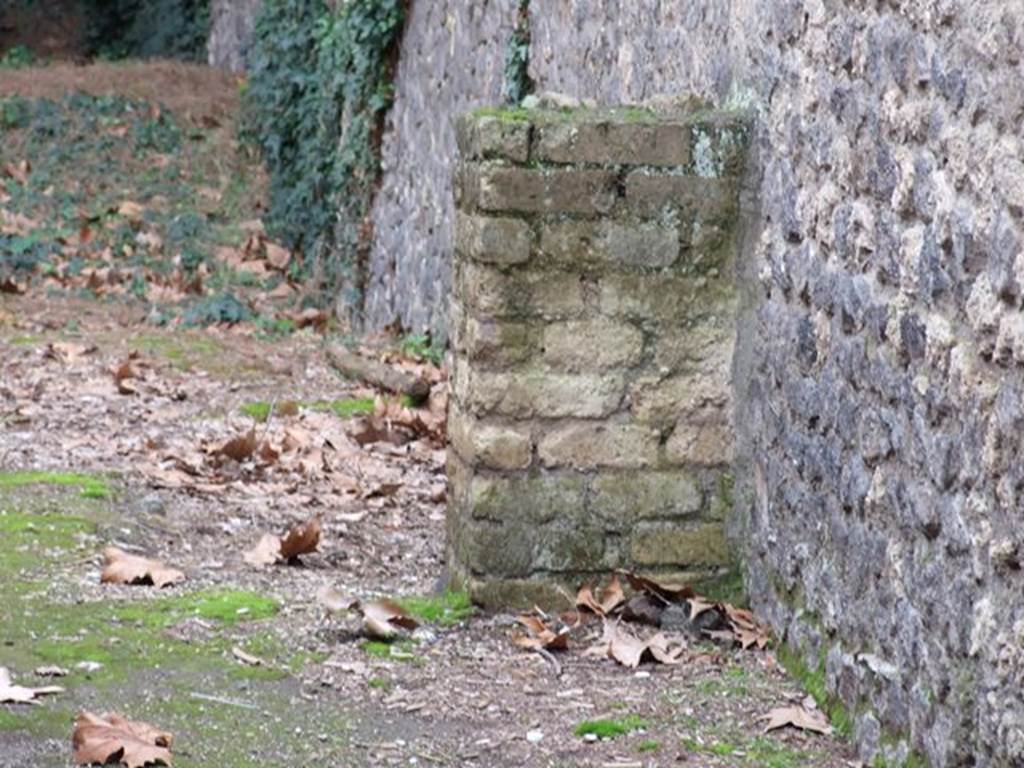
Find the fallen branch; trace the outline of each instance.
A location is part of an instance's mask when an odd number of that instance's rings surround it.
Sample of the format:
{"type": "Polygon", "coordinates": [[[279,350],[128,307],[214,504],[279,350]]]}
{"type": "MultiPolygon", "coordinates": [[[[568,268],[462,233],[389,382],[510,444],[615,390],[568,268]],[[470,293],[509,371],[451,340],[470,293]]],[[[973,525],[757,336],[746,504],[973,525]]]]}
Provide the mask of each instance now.
{"type": "Polygon", "coordinates": [[[390,392],[409,396],[414,401],[422,401],[430,395],[431,383],[423,377],[418,377],[387,364],[361,356],[344,348],[327,348],[327,355],[329,362],[339,373],[347,378],[354,378],[390,392]]]}

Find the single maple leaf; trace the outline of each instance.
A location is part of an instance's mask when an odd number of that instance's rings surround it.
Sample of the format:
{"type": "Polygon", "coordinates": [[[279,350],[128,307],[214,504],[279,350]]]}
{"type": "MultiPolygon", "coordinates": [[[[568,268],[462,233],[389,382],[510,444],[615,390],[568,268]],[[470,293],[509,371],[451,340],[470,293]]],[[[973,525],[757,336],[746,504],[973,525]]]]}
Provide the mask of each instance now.
{"type": "Polygon", "coordinates": [[[585,608],[598,615],[603,616],[610,614],[622,605],[625,601],[625,596],[618,575],[614,574],[610,583],[601,593],[601,598],[597,599],[592,590],[586,586],[580,589],[576,599],[576,607],[585,608]]]}
{"type": "Polygon", "coordinates": [[[635,668],[639,666],[644,654],[648,649],[648,643],[623,628],[617,622],[613,624],[606,624],[606,632],[608,644],[608,655],[612,658],[628,668],[635,668]]]}
{"type": "Polygon", "coordinates": [[[634,590],[642,592],[658,598],[668,603],[679,602],[693,598],[695,594],[694,590],[687,585],[663,584],[651,579],[626,571],[619,571],[626,579],[629,584],[634,590]]]}
{"type": "Polygon", "coordinates": [[[588,651],[588,655],[606,656],[629,668],[637,668],[646,657],[664,664],[677,664],[683,661],[686,647],[677,641],[671,641],[662,633],[657,633],[647,639],[636,636],[626,629],[618,622],[605,621],[602,640],[588,651]]]}
{"type": "Polygon", "coordinates": [[[519,615],[516,620],[529,631],[530,635],[517,634],[513,635],[513,642],[519,647],[530,650],[542,649],[547,650],[564,650],[568,649],[569,629],[564,627],[557,631],[549,627],[545,621],[535,615],[519,615]]]}
{"type": "Polygon", "coordinates": [[[109,547],[104,550],[105,565],[101,575],[101,583],[130,584],[151,584],[159,588],[185,579],[185,575],[182,571],[169,567],[158,561],[131,555],[116,547],[109,547]]]}
{"type": "Polygon", "coordinates": [[[49,695],[64,692],[63,688],[56,686],[46,686],[38,688],[32,688],[15,685],[8,669],[0,666],[0,703],[31,704],[38,704],[37,697],[44,695],[49,695]]]}
{"type": "Polygon", "coordinates": [[[351,607],[362,614],[364,632],[369,636],[377,639],[386,640],[392,639],[402,630],[415,630],[420,624],[402,608],[391,600],[385,599],[379,599],[366,603],[354,602],[351,607]]]}
{"type": "Polygon", "coordinates": [[[269,240],[265,242],[266,258],[266,262],[272,267],[280,271],[284,271],[287,267],[291,259],[291,254],[289,250],[269,240]]]}
{"type": "Polygon", "coordinates": [[[290,529],[281,540],[280,548],[281,556],[287,560],[292,560],[300,555],[316,551],[321,535],[321,515],[317,514],[309,520],[290,529]]]}
{"type": "Polygon", "coordinates": [[[216,449],[216,453],[232,459],[237,462],[241,463],[252,457],[258,446],[255,426],[245,434],[232,438],[216,449]]]}
{"type": "Polygon", "coordinates": [[[243,557],[245,561],[252,565],[260,566],[265,565],[271,565],[279,561],[281,557],[281,541],[280,537],[272,534],[264,533],[255,547],[245,553],[243,557]]]}
{"type": "Polygon", "coordinates": [[[775,708],[761,718],[768,721],[765,728],[765,732],[788,726],[792,726],[802,730],[807,730],[827,735],[831,734],[833,730],[826,715],[818,709],[809,709],[804,706],[792,706],[775,708]]]}
{"type": "Polygon", "coordinates": [[[293,527],[283,537],[265,533],[255,547],[244,554],[244,561],[258,566],[274,564],[283,561],[294,562],[299,556],[317,550],[321,534],[321,515],[317,514],[309,520],[293,527]]]}
{"type": "Polygon", "coordinates": [[[117,714],[109,713],[99,716],[86,712],[81,712],[76,717],[73,735],[74,760],[77,765],[106,764],[114,760],[128,768],[143,768],[148,765],[172,765],[170,748],[173,738],[171,734],[161,731],[146,723],[130,721],[117,714]]]}

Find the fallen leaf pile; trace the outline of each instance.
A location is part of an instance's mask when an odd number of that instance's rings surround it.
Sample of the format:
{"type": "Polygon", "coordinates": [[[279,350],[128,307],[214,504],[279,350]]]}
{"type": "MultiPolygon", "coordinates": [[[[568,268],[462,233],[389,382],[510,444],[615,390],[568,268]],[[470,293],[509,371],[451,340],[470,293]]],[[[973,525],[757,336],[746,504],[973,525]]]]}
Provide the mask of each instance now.
{"type": "Polygon", "coordinates": [[[571,624],[555,630],[550,619],[545,614],[520,616],[517,620],[528,630],[529,634],[513,633],[512,640],[517,646],[530,650],[567,650],[572,632],[594,617],[601,618],[603,631],[599,640],[586,651],[587,655],[609,658],[629,668],[635,668],[644,660],[670,665],[678,664],[690,658],[688,639],[694,637],[739,644],[744,650],[754,646],[764,650],[770,640],[769,629],[748,611],[725,603],[711,601],[698,595],[688,586],[663,583],[625,571],[615,573],[603,590],[584,585],[575,597],[576,612],[570,615],[571,624]],[[626,594],[623,578],[633,592],[631,597],[626,594]],[[642,625],[658,627],[657,631],[643,630],[642,625]]]}
{"type": "Polygon", "coordinates": [[[101,573],[101,583],[126,584],[150,584],[159,588],[184,580],[186,576],[182,571],[169,567],[158,561],[129,554],[116,547],[109,547],[104,550],[105,565],[101,573]]]}
{"type": "Polygon", "coordinates": [[[36,688],[32,688],[15,685],[8,669],[0,666],[0,703],[30,704],[38,704],[37,698],[40,696],[61,693],[65,690],[57,686],[47,686],[36,688]]]}
{"type": "Polygon", "coordinates": [[[322,528],[322,516],[318,514],[301,524],[294,526],[283,536],[264,534],[255,547],[244,554],[245,561],[256,566],[270,565],[282,562],[291,563],[297,562],[298,556],[316,551],[320,540],[322,528]]]}
{"type": "Polygon", "coordinates": [[[425,439],[437,446],[443,446],[445,442],[448,401],[447,384],[435,383],[424,407],[415,408],[404,405],[401,399],[377,397],[375,414],[356,421],[349,434],[361,447],[380,442],[401,446],[418,439],[425,439]]]}
{"type": "Polygon", "coordinates": [[[82,712],[76,717],[72,740],[75,764],[80,765],[103,765],[114,762],[129,768],[143,768],[148,765],[172,765],[170,749],[172,741],[172,735],[143,722],[131,721],[117,714],[109,713],[100,716],[87,712],[82,712]]]}

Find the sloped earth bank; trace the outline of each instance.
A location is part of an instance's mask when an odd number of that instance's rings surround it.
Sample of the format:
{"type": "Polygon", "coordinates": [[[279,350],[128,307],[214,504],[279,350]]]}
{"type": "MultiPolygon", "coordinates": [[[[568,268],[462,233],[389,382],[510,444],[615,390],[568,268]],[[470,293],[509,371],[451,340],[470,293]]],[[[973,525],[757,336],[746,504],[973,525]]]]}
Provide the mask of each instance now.
{"type": "MultiPolygon", "coordinates": [[[[473,615],[463,596],[444,592],[444,450],[425,438],[402,445],[358,443],[350,436],[378,394],[337,378],[325,363],[322,338],[303,326],[302,277],[258,229],[262,176],[233,142],[236,85],[213,73],[160,64],[41,69],[3,76],[4,103],[0,211],[0,464],[0,661],[23,686],[61,685],[67,690],[32,707],[0,704],[0,766],[70,766],[72,720],[78,710],[114,711],[173,732],[176,766],[663,766],[856,766],[843,739],[786,729],[764,734],[762,714],[805,697],[769,651],[745,651],[693,641],[693,657],[677,667],[645,664],[635,671],[584,653],[601,635],[596,620],[573,632],[569,650],[546,657],[514,646],[515,617],[473,615]],[[392,645],[366,641],[355,616],[328,616],[315,597],[326,585],[354,598],[395,597],[424,620],[425,630],[392,645]],[[324,518],[321,546],[298,565],[256,568],[242,558],[265,532],[280,533],[318,513],[324,518]],[[162,560],[188,574],[185,582],[165,588],[101,585],[102,550],[109,545],[162,560]],[[228,440],[249,435],[273,449],[238,463],[217,452],[228,440]],[[70,673],[56,680],[38,677],[34,670],[56,664],[70,673]],[[576,731],[587,721],[606,738],[593,741],[576,731]],[[92,98],[64,97],[72,89],[92,89],[92,98]]],[[[820,696],[821,674],[809,671],[802,680],[820,696]]]]}

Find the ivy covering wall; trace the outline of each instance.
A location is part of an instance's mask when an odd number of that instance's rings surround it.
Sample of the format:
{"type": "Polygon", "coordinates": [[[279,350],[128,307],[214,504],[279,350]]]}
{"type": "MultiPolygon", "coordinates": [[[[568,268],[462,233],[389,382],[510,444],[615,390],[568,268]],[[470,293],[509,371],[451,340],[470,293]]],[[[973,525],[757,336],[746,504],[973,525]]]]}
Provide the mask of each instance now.
{"type": "Polygon", "coordinates": [[[259,146],[271,177],[271,196],[265,221],[271,234],[299,252],[306,282],[327,298],[340,292],[350,307],[358,307],[364,279],[364,263],[370,235],[367,218],[380,172],[379,148],[383,117],[392,100],[393,56],[402,30],[405,8],[403,0],[349,0],[340,4],[320,0],[266,0],[257,22],[250,55],[250,72],[244,133],[259,146]]]}

